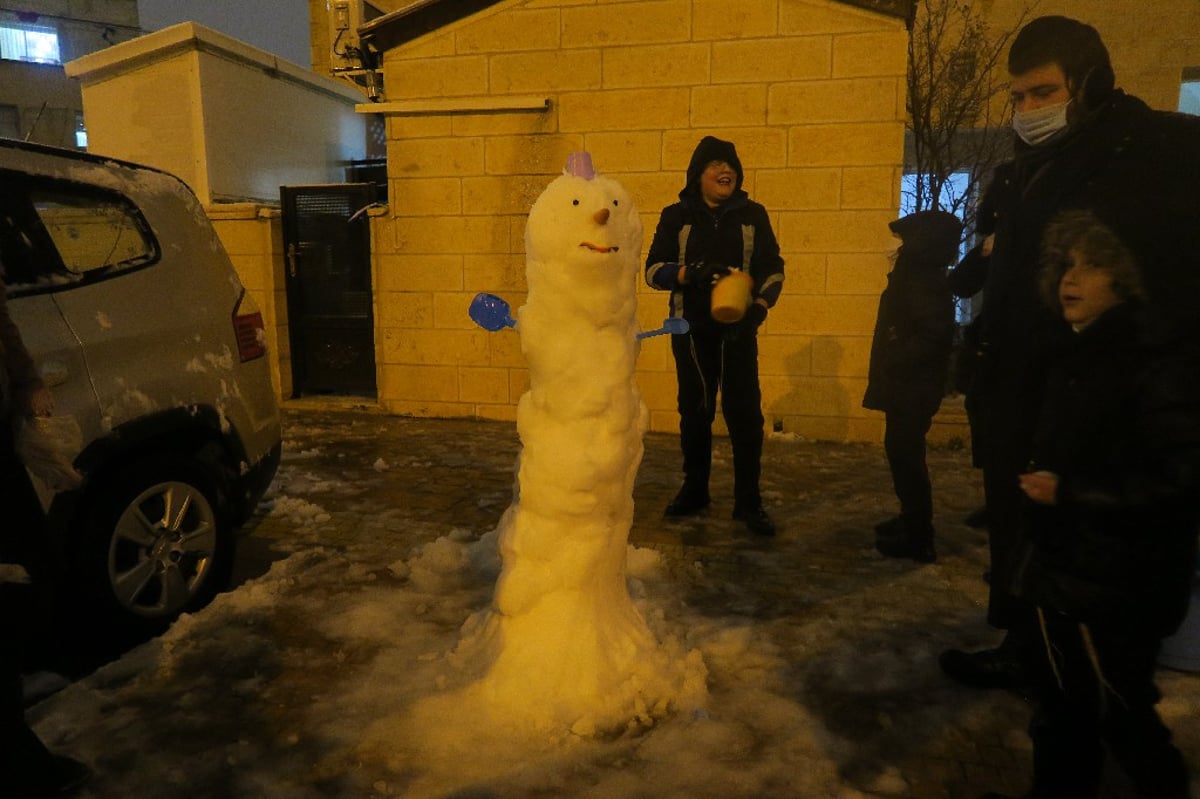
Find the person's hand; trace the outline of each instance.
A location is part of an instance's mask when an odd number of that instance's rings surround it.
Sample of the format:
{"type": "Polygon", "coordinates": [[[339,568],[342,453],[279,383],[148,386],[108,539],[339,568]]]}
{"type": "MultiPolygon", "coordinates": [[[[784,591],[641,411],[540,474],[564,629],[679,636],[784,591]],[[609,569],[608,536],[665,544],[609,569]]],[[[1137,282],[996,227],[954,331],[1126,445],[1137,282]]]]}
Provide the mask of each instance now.
{"type": "Polygon", "coordinates": [[[750,304],[740,322],[751,329],[757,329],[765,320],[767,316],[767,308],[765,304],[755,301],[750,304]]]}
{"type": "Polygon", "coordinates": [[[724,335],[727,340],[735,341],[753,337],[767,316],[767,308],[765,304],[756,301],[751,303],[741,318],[735,322],[724,324],[724,335]]]}
{"type": "Polygon", "coordinates": [[[1019,475],[1019,485],[1023,492],[1035,503],[1045,505],[1054,505],[1057,501],[1057,489],[1059,480],[1058,475],[1047,471],[1038,471],[1019,475]]]}
{"type": "Polygon", "coordinates": [[[720,277],[730,273],[730,267],[701,261],[685,265],[683,284],[688,285],[710,288],[720,277]]]}
{"type": "Polygon", "coordinates": [[[34,416],[43,417],[47,417],[53,415],[54,409],[53,397],[47,388],[43,387],[35,391],[31,397],[31,409],[34,416]]]}

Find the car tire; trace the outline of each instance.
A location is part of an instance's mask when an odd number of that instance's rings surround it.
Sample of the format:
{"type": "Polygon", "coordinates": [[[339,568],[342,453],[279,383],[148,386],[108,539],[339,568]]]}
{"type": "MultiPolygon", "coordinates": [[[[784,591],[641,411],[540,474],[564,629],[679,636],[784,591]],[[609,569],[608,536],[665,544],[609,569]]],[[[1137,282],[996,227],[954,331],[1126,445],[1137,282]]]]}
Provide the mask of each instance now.
{"type": "Polygon", "coordinates": [[[98,601],[104,622],[127,632],[158,632],[181,614],[201,609],[227,584],[232,567],[234,539],[218,499],[221,495],[208,469],[182,455],[146,458],[120,470],[121,474],[102,488],[93,507],[79,566],[89,594],[98,601]]]}

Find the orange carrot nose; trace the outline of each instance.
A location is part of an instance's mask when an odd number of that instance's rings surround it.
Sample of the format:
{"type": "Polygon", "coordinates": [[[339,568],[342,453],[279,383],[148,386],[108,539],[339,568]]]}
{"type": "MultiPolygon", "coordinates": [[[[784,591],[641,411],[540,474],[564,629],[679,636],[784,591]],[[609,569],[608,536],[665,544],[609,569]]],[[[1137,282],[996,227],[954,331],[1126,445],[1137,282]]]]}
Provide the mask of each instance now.
{"type": "Polygon", "coordinates": [[[609,209],[603,208],[595,213],[593,217],[597,224],[604,225],[608,221],[610,214],[609,209]]]}

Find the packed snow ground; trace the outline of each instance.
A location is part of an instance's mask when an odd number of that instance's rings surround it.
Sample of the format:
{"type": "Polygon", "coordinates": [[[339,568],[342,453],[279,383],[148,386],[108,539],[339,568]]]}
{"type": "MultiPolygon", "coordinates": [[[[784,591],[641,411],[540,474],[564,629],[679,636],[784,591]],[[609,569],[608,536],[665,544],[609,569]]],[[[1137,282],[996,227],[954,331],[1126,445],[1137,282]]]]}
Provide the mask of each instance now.
{"type": "MultiPolygon", "coordinates": [[[[731,522],[720,498],[708,518],[682,525],[661,522],[661,505],[675,488],[678,454],[673,436],[650,436],[635,495],[638,506],[628,561],[631,594],[658,640],[698,652],[709,679],[701,706],[679,707],[652,726],[590,736],[522,730],[475,707],[437,703],[474,679],[475,661],[456,653],[467,621],[489,606],[500,566],[492,531],[511,498],[515,431],[510,424],[404,420],[370,414],[290,413],[283,468],[246,545],[269,543],[277,558],[267,571],[174,625],[168,632],[32,708],[29,716],[48,743],[92,763],[98,776],[82,797],[533,797],[974,797],[961,786],[1018,791],[1027,775],[1026,706],[1014,697],[959,689],[938,675],[935,656],[945,646],[986,644],[992,638],[981,622],[986,554],[981,535],[956,523],[978,500],[978,481],[965,452],[931,452],[941,540],[939,563],[928,567],[880,558],[870,547],[870,524],[893,509],[879,448],[813,444],[776,437],[766,443],[764,493],[782,529],[776,541],[753,539],[731,522]]],[[[1195,771],[1200,772],[1200,675],[1163,671],[1163,713],[1195,771]]],[[[729,487],[728,451],[719,447],[713,494],[729,487]]]]}

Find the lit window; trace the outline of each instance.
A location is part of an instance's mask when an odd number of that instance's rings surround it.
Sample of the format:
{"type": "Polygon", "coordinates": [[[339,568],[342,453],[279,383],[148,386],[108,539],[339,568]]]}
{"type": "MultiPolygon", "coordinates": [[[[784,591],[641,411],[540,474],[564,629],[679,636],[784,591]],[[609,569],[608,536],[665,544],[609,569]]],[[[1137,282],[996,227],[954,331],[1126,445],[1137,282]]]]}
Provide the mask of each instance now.
{"type": "Polygon", "coordinates": [[[77,149],[86,150],[88,141],[86,127],[84,121],[83,114],[76,112],[76,119],[75,141],[77,149]]]}
{"type": "MultiPolygon", "coordinates": [[[[964,198],[970,187],[969,172],[955,172],[948,175],[941,187],[941,192],[935,207],[950,210],[961,218],[963,211],[964,198]]],[[[928,196],[931,192],[928,178],[923,181],[918,179],[918,175],[909,173],[902,176],[900,216],[904,216],[914,212],[916,207],[918,193],[925,194],[923,203],[927,209],[931,205],[928,196]]],[[[956,321],[961,325],[971,321],[973,311],[971,298],[956,299],[955,310],[956,321]]],[[[966,254],[969,242],[965,241],[960,244],[959,259],[966,254]]]]}
{"type": "Polygon", "coordinates": [[[1194,78],[1190,80],[1185,79],[1181,84],[1180,96],[1178,110],[1185,113],[1196,115],[1200,115],[1200,69],[1197,69],[1194,78]]]}
{"type": "Polygon", "coordinates": [[[0,58],[36,63],[53,64],[61,64],[58,35],[55,29],[51,28],[0,24],[0,58]]]}

